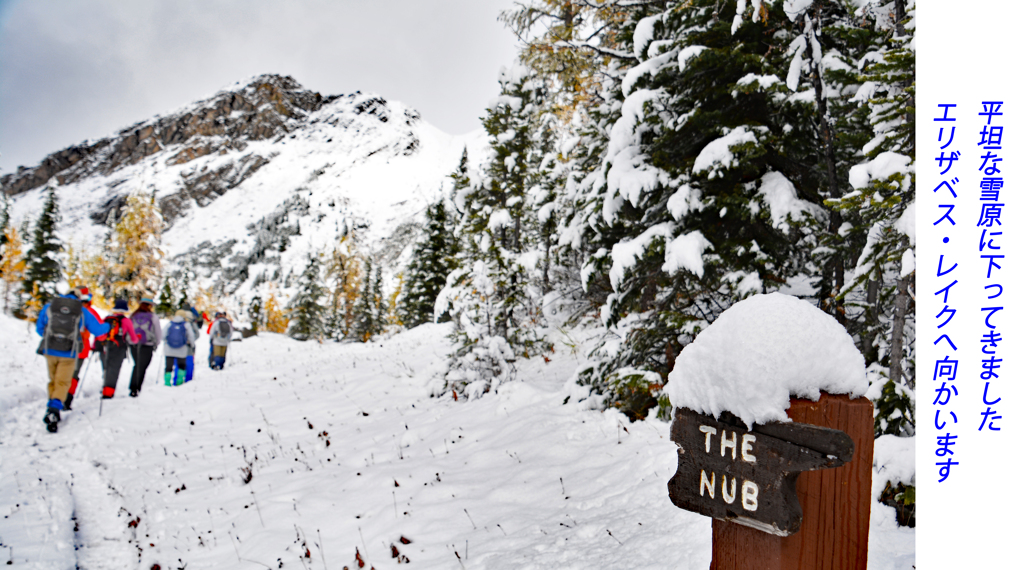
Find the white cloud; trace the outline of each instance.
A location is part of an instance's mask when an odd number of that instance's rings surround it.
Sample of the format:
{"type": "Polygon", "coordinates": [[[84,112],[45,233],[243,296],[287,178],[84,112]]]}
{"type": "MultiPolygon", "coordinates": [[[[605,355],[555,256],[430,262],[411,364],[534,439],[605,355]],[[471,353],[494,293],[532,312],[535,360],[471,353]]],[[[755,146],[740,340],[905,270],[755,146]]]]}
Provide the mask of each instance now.
{"type": "Polygon", "coordinates": [[[425,120],[454,135],[478,128],[487,100],[497,95],[497,68],[511,63],[515,56],[514,37],[496,19],[500,10],[512,7],[512,0],[452,0],[428,2],[413,0],[272,2],[268,0],[185,0],[172,3],[124,2],[113,0],[19,2],[0,4],[0,173],[8,173],[20,165],[34,165],[45,155],[88,138],[100,138],[134,122],[181,107],[246,77],[267,73],[289,74],[306,87],[326,95],[369,90],[419,109],[425,120]]]}

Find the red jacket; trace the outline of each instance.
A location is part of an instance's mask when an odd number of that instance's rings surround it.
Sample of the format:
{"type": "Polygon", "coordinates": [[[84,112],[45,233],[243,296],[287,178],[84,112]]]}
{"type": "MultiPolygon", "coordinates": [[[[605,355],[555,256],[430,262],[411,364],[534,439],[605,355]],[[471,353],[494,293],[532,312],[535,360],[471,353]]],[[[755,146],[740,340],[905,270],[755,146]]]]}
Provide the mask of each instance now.
{"type": "MultiPolygon", "coordinates": [[[[90,339],[91,335],[88,330],[89,329],[83,327],[81,334],[83,342],[82,349],[76,358],[83,359],[88,358],[91,349],[90,344],[90,339]]],[[[82,303],[83,310],[86,310],[90,312],[98,322],[104,321],[92,306],[90,302],[87,301],[82,303]]]]}

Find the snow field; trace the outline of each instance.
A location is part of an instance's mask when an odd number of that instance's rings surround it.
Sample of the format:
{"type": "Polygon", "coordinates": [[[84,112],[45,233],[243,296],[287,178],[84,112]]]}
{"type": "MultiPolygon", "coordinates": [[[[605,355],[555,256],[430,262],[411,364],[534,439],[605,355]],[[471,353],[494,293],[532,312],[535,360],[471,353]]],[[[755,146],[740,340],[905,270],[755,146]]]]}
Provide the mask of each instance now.
{"type": "MultiPolygon", "coordinates": [[[[3,389],[38,390],[38,397],[6,403],[0,415],[0,557],[13,545],[14,568],[182,568],[355,568],[356,548],[369,568],[401,568],[391,546],[415,568],[708,568],[711,554],[710,519],[675,508],[667,499],[666,482],[676,469],[675,449],[664,421],[629,422],[619,412],[587,410],[585,404],[562,404],[570,390],[564,385],[584,353],[557,342],[549,363],[540,358],[518,363],[517,380],[470,402],[428,397],[428,383],[444,369],[447,325],[427,325],[369,344],[301,343],[269,332],[230,346],[227,369],[218,373],[205,368],[207,337],[201,340],[195,381],[180,387],[162,386],[162,359],[155,359],[139,399],[127,398],[127,362],[115,398],[104,402],[102,418],[98,416],[99,367],[92,369],[57,435],[47,434],[42,421],[45,372],[22,323],[0,316],[0,336],[14,352],[0,364],[3,389]]],[[[913,561],[913,530],[896,529],[891,509],[878,505],[873,527],[871,568],[908,568],[913,561]]]]}

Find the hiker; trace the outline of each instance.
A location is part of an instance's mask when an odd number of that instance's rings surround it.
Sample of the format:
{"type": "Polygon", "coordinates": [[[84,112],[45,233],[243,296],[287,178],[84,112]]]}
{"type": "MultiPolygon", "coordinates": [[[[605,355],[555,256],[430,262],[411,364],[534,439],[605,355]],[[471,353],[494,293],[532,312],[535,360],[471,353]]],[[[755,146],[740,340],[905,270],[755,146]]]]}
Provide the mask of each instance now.
{"type": "Polygon", "coordinates": [[[130,318],[140,339],[138,343],[130,346],[131,355],[135,364],[133,370],[130,385],[129,397],[137,397],[141,390],[146,373],[156,347],[161,343],[162,335],[158,317],[152,311],[155,302],[150,297],[143,297],[138,308],[133,312],[130,318]]]}
{"type": "MultiPolygon", "coordinates": [[[[194,306],[185,303],[182,308],[184,320],[192,330],[195,339],[198,340],[204,319],[204,315],[197,311],[194,306]]],[[[194,374],[194,358],[196,346],[194,343],[189,346],[189,350],[185,360],[185,382],[192,381],[194,374]]]]}
{"type": "MultiPolygon", "coordinates": [[[[64,401],[63,405],[63,409],[67,411],[72,411],[71,404],[80,381],[83,365],[88,359],[91,353],[91,334],[86,327],[81,332],[82,341],[81,350],[77,356],[75,366],[67,396],[64,401]]],[[[72,291],[77,297],[81,303],[83,311],[89,311],[96,321],[103,321],[102,317],[95,310],[92,305],[92,295],[88,288],[84,286],[79,286],[72,291]]]]}
{"type": "Polygon", "coordinates": [[[230,320],[224,312],[217,312],[213,321],[208,328],[207,332],[210,336],[211,342],[211,368],[215,370],[222,370],[224,366],[226,358],[226,351],[232,340],[234,330],[230,320]]]}
{"type": "Polygon", "coordinates": [[[70,292],[62,296],[56,297],[44,306],[36,322],[36,331],[42,338],[37,353],[45,356],[49,375],[47,410],[44,419],[48,431],[52,433],[57,432],[60,415],[74,372],[77,357],[82,339],[81,332],[84,328],[94,335],[103,335],[109,332],[109,325],[95,318],[94,312],[83,310],[82,304],[74,292],[70,292]]]}
{"type": "Polygon", "coordinates": [[[187,370],[186,361],[190,348],[194,351],[196,337],[192,325],[188,322],[192,316],[187,310],[178,310],[163,330],[164,344],[165,368],[164,380],[166,386],[176,386],[185,383],[187,370]]]}
{"type": "Polygon", "coordinates": [[[129,344],[137,344],[140,340],[133,323],[126,315],[128,308],[128,302],[123,299],[116,299],[111,315],[105,317],[104,322],[110,325],[110,332],[95,339],[101,344],[104,363],[104,384],[102,390],[102,399],[108,399],[113,398],[123,362],[127,356],[129,344]]]}

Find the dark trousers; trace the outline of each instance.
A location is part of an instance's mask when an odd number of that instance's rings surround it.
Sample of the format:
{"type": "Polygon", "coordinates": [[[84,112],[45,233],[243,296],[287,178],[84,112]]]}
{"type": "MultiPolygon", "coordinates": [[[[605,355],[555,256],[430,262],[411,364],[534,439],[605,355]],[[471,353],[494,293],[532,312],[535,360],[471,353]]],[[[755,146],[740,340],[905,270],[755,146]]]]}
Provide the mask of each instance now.
{"type": "Polygon", "coordinates": [[[146,372],[151,362],[155,347],[148,345],[130,345],[130,352],[135,363],[130,384],[130,390],[136,392],[140,392],[144,381],[146,372]]]}
{"type": "Polygon", "coordinates": [[[186,366],[186,357],[165,357],[165,373],[175,372],[173,371],[176,363],[179,370],[185,370],[186,366]]]}
{"type": "Polygon", "coordinates": [[[112,342],[106,341],[104,348],[104,359],[105,363],[104,378],[104,383],[102,392],[102,396],[106,398],[113,397],[118,380],[121,367],[127,355],[128,348],[126,343],[117,344],[112,342]]]}

